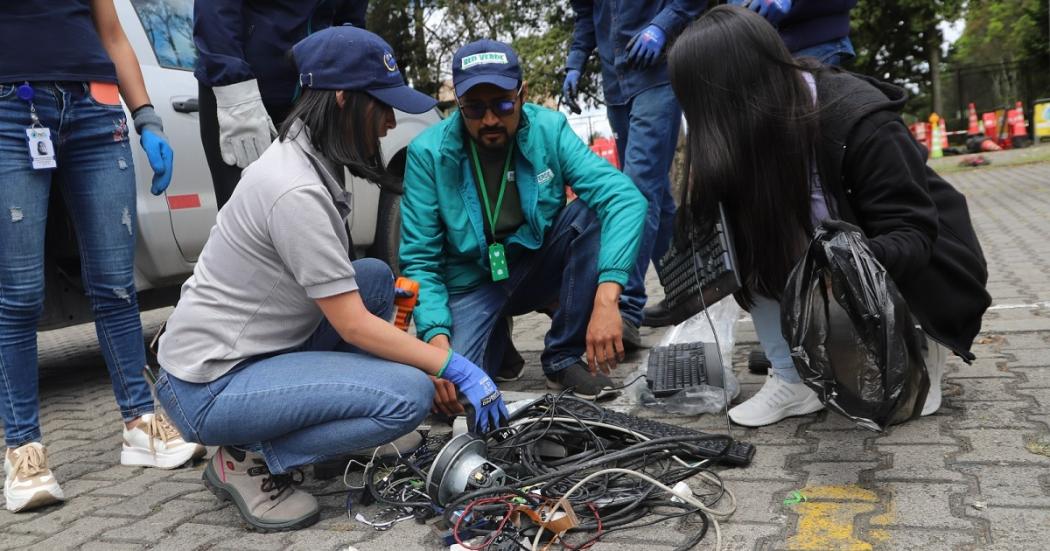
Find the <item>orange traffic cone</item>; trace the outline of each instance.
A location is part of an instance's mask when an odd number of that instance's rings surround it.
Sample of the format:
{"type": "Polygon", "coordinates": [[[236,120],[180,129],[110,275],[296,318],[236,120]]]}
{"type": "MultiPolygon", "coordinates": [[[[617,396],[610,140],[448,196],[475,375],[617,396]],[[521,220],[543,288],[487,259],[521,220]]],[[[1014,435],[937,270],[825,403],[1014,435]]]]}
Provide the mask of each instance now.
{"type": "Polygon", "coordinates": [[[974,103],[970,103],[969,108],[968,135],[973,136],[978,134],[982,132],[980,126],[975,105],[974,103]]]}

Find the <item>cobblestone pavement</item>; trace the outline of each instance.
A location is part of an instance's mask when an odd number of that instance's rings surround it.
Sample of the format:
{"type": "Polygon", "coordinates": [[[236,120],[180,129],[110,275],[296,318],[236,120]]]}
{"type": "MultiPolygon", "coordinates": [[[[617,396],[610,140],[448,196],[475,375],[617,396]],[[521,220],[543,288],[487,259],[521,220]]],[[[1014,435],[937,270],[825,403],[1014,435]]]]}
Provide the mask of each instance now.
{"type": "MultiPolygon", "coordinates": [[[[1050,530],[1050,274],[1050,164],[964,172],[951,178],[967,195],[991,271],[989,289],[996,299],[974,351],[979,358],[972,366],[951,360],[944,384],[945,402],[939,413],[877,434],[854,427],[841,417],[823,412],[759,429],[734,429],[734,435],[758,446],[752,466],[720,472],[740,500],[736,515],[723,525],[729,549],[1047,549],[1050,530]],[[809,500],[789,506],[783,502],[794,490],[801,490],[809,500]]],[[[323,497],[323,520],[313,528],[293,533],[263,535],[245,531],[232,507],[220,503],[200,485],[201,464],[172,472],[119,466],[120,421],[90,326],[42,334],[42,425],[56,473],[71,501],[21,516],[0,511],[0,548],[33,547],[45,549],[334,549],[387,550],[442,549],[432,528],[407,522],[380,533],[347,518],[343,496],[323,497]]],[[[670,549],[686,535],[673,525],[610,534],[596,549],[670,549]]],[[[516,339],[531,365],[526,378],[507,388],[540,392],[543,386],[537,365],[545,318],[527,315],[516,322],[516,339]]],[[[756,391],[763,381],[742,367],[755,338],[748,321],[738,323],[735,361],[746,397],[756,391]]],[[[674,423],[716,432],[726,428],[720,415],[674,419],[674,423]]],[[[341,483],[307,480],[313,491],[338,491],[341,483]]],[[[147,332],[156,327],[168,311],[146,313],[147,332]]],[[[646,343],[655,344],[662,333],[644,331],[646,343]]],[[[620,368],[621,376],[633,372],[634,364],[620,368]]],[[[713,548],[710,535],[698,548],[713,548]]],[[[621,398],[623,409],[639,410],[621,398]]]]}

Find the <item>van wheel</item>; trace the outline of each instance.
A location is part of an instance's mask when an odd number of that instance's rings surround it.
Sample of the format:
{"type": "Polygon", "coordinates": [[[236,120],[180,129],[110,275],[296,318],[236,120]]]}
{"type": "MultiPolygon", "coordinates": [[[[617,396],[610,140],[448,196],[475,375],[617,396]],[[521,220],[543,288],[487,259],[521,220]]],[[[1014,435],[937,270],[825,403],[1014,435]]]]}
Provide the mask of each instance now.
{"type": "Polygon", "coordinates": [[[382,260],[388,264],[396,276],[400,275],[398,258],[400,237],[401,219],[400,206],[401,196],[386,190],[382,190],[379,198],[375,237],[373,243],[367,251],[367,256],[382,260]]]}

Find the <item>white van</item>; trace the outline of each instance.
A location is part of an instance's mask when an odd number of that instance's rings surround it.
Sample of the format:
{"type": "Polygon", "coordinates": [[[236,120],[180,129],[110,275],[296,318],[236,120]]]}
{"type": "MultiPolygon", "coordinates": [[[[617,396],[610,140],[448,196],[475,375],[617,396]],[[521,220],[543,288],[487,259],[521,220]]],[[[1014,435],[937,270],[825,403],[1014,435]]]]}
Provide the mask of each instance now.
{"type": "MultiPolygon", "coordinates": [[[[141,310],[174,304],[183,281],[190,275],[217,215],[214,191],[199,135],[197,94],[198,84],[192,73],[196,57],[192,28],[193,0],[116,0],[115,4],[121,24],[139,60],[150,98],[162,120],[176,157],[172,183],[165,194],[156,198],[149,191],[153,174],[141,148],[133,147],[137,184],[137,241],[135,278],[141,310]]],[[[41,331],[87,322],[94,318],[80,281],[80,260],[72,227],[59,193],[51,194],[46,247],[46,304],[38,327],[41,331]]],[[[375,256],[396,267],[400,224],[399,195],[380,191],[377,186],[347,173],[348,190],[352,193],[351,234],[358,256],[375,256]]],[[[441,119],[436,110],[419,116],[397,112],[398,126],[381,141],[386,163],[395,174],[403,171],[406,146],[420,132],[441,119]]],[[[130,139],[137,145],[137,134],[130,139]]]]}

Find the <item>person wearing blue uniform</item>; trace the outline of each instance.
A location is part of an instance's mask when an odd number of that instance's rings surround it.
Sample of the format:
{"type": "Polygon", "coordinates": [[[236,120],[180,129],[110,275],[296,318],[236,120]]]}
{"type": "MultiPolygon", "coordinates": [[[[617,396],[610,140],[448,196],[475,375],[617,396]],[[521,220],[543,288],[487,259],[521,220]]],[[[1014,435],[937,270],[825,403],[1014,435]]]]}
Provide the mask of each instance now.
{"type": "Polygon", "coordinates": [[[648,212],[635,266],[623,291],[620,305],[624,323],[624,345],[629,348],[641,346],[638,331],[646,301],[644,280],[651,260],[658,262],[667,250],[671,238],[676,207],[671,194],[669,174],[678,139],[682,112],[669,84],[665,51],[667,44],[706,8],[707,0],[666,0],[642,2],[619,0],[604,1],[574,0],[572,4],[576,17],[573,39],[565,66],[566,76],[563,85],[563,96],[570,105],[574,105],[579,81],[588,57],[597,48],[602,70],[602,80],[608,116],[624,171],[648,200],[648,212]]]}
{"type": "Polygon", "coordinates": [[[134,259],[136,236],[136,182],[129,122],[133,125],[153,171],[151,193],[162,195],[172,179],[173,153],[148,96],[137,59],[121,27],[112,0],[41,0],[0,3],[0,94],[0,200],[6,216],[0,224],[0,376],[0,415],[5,423],[4,492],[6,509],[17,513],[66,499],[49,465],[39,419],[37,326],[45,301],[45,235],[49,233],[48,218],[64,215],[49,209],[51,195],[60,193],[75,232],[80,258],[83,291],[91,301],[100,348],[111,377],[113,389],[123,420],[122,464],[174,469],[205,450],[187,442],[155,412],[150,390],[144,374],[145,349],[134,280],[134,259]],[[128,122],[120,95],[133,117],[128,122]]]}
{"type": "Polygon", "coordinates": [[[228,200],[240,178],[241,170],[260,156],[276,135],[276,129],[289,113],[299,92],[298,74],[288,54],[294,44],[311,34],[329,27],[348,23],[364,29],[368,0],[196,0],[194,4],[194,40],[198,53],[195,75],[199,82],[200,120],[201,137],[215,190],[217,207],[221,208],[228,200]]]}
{"type": "Polygon", "coordinates": [[[850,29],[849,16],[850,11],[856,4],[858,0],[730,0],[729,4],[745,7],[756,12],[776,27],[788,49],[794,57],[812,57],[827,65],[840,65],[856,56],[849,36],[850,29]]]}

